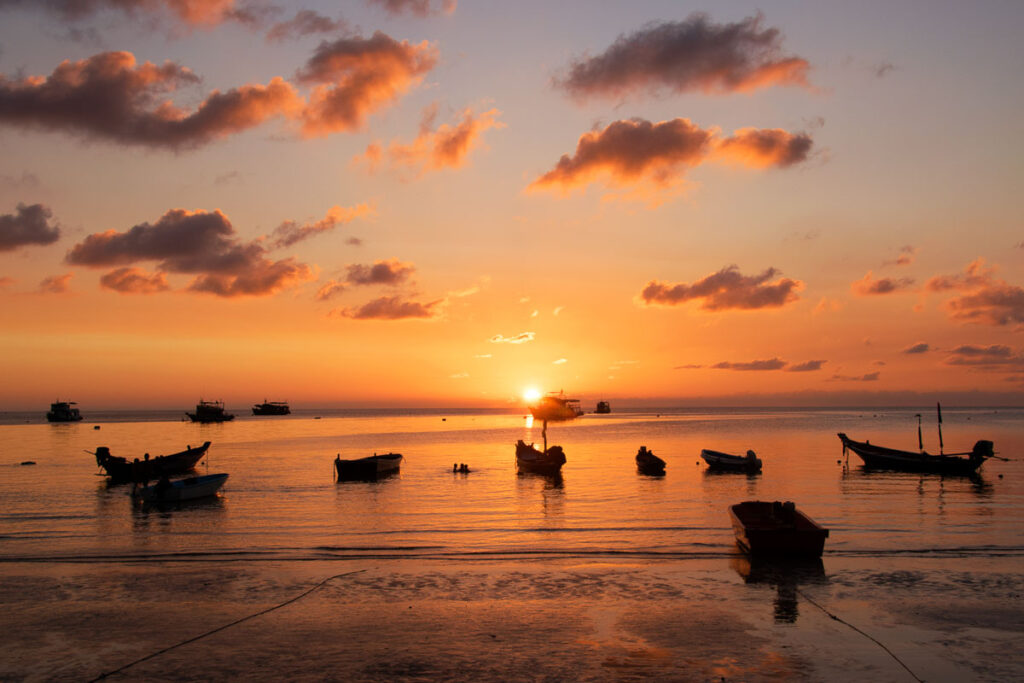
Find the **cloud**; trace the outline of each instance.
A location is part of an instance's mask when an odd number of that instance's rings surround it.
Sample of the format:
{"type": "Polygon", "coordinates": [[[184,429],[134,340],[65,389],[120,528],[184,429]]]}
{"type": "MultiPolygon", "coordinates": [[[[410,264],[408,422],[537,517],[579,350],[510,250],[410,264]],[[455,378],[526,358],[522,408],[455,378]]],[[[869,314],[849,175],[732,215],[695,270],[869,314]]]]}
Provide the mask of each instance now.
{"type": "Polygon", "coordinates": [[[820,370],[827,361],[825,360],[811,360],[803,362],[788,365],[784,370],[788,372],[808,372],[820,370]]]}
{"type": "Polygon", "coordinates": [[[410,263],[402,263],[397,259],[393,258],[388,260],[378,260],[371,266],[360,264],[355,264],[348,266],[347,284],[360,286],[369,285],[379,285],[396,286],[408,280],[415,271],[415,266],[410,263]]]}
{"type": "Polygon", "coordinates": [[[907,290],[914,284],[914,280],[910,278],[882,278],[875,280],[871,271],[868,271],[866,275],[860,280],[856,281],[851,284],[851,290],[856,294],[861,296],[882,295],[907,290]]]}
{"type": "Polygon", "coordinates": [[[0,0],[0,10],[11,7],[20,6],[43,9],[59,14],[63,19],[78,20],[107,10],[116,10],[132,15],[147,13],[152,15],[169,14],[182,23],[192,26],[212,26],[228,20],[241,21],[247,23],[253,21],[255,15],[234,0],[0,0]]]}
{"type": "Polygon", "coordinates": [[[896,258],[893,260],[883,262],[883,266],[891,265],[900,266],[906,266],[911,265],[914,261],[915,256],[918,248],[908,245],[901,248],[896,258]]]}
{"type": "Polygon", "coordinates": [[[49,294],[62,294],[70,292],[70,281],[73,276],[73,271],[62,275],[49,276],[43,279],[39,286],[39,292],[49,294]]]}
{"type": "Polygon", "coordinates": [[[0,123],[22,128],[66,132],[86,139],[175,150],[195,148],[217,139],[253,128],[274,117],[299,115],[303,105],[293,86],[276,77],[267,85],[245,85],[225,92],[213,91],[191,112],[176,107],[166,99],[167,94],[200,80],[191,70],[169,61],[160,66],[147,62],[138,65],[130,52],[105,52],[76,62],[64,61],[47,77],[32,76],[13,81],[0,76],[0,123]]]}
{"type": "Polygon", "coordinates": [[[470,377],[469,372],[460,372],[449,375],[449,378],[454,379],[462,379],[470,377]]]}
{"type": "Polygon", "coordinates": [[[923,354],[933,350],[927,342],[918,342],[902,349],[901,353],[911,355],[923,354]]]}
{"type": "Polygon", "coordinates": [[[950,350],[950,355],[943,360],[944,364],[954,366],[966,366],[985,371],[1006,371],[1019,372],[1024,366],[1024,354],[1015,351],[1008,346],[1001,345],[978,346],[974,345],[961,345],[950,350]]]}
{"type": "Polygon", "coordinates": [[[315,298],[319,301],[326,301],[344,292],[347,288],[346,283],[332,279],[323,285],[318,291],[315,298]]]}
{"type": "Polygon", "coordinates": [[[308,137],[317,137],[340,131],[348,131],[360,128],[369,114],[392,102],[422,79],[438,62],[437,48],[425,40],[415,46],[405,41],[399,42],[379,31],[368,39],[357,36],[321,43],[304,67],[296,75],[300,83],[313,86],[306,109],[302,113],[302,131],[308,137]]]}
{"type": "Polygon", "coordinates": [[[492,354],[477,354],[473,356],[476,359],[489,359],[493,357],[492,354]]]}
{"type": "Polygon", "coordinates": [[[836,312],[842,310],[843,306],[841,301],[834,299],[830,299],[823,296],[815,306],[812,312],[815,316],[821,314],[828,312],[836,312]]]}
{"type": "Polygon", "coordinates": [[[788,363],[778,358],[763,360],[757,360],[746,362],[734,362],[724,361],[709,366],[713,369],[725,369],[741,371],[764,371],[779,370],[785,367],[788,363]]]}
{"type": "MultiPolygon", "coordinates": [[[[683,369],[700,369],[705,366],[698,364],[686,364],[684,365],[675,366],[672,368],[676,370],[683,369]]],[[[608,368],[611,369],[619,369],[617,368],[608,368]]]]}
{"type": "Polygon", "coordinates": [[[348,24],[342,19],[335,20],[311,10],[299,10],[292,19],[275,24],[267,33],[265,37],[268,42],[279,42],[290,39],[321,33],[345,32],[349,29],[348,24]]]}
{"type": "Polygon", "coordinates": [[[585,133],[579,138],[574,155],[563,155],[553,168],[533,181],[528,190],[557,189],[564,193],[600,181],[610,188],[624,188],[647,189],[646,195],[662,193],[682,186],[686,170],[708,161],[723,161],[758,168],[769,166],[787,167],[806,159],[812,144],[811,138],[804,134],[794,135],[778,129],[761,130],[750,128],[739,129],[732,137],[721,139],[716,129],[702,129],[688,119],[680,118],[654,123],[640,118],[614,121],[603,129],[585,133]]]}
{"type": "Polygon", "coordinates": [[[558,306],[554,309],[553,310],[552,315],[557,317],[563,311],[565,307],[563,306],[558,306]]]}
{"type": "Polygon", "coordinates": [[[367,204],[363,203],[353,207],[343,207],[336,205],[329,210],[324,218],[314,223],[308,223],[300,226],[294,221],[286,221],[279,225],[270,235],[271,244],[274,249],[287,247],[313,236],[330,231],[339,225],[349,223],[357,218],[374,214],[374,209],[367,204]]]}
{"type": "Polygon", "coordinates": [[[672,284],[650,281],[641,292],[641,299],[647,305],[677,305],[693,300],[702,300],[701,309],[711,311],[734,309],[749,310],[780,307],[799,298],[796,292],[802,289],[804,283],[784,277],[769,283],[780,273],[776,268],[768,268],[759,275],[747,276],[741,274],[736,265],[730,265],[691,284],[683,283],[672,284]]]}
{"type": "Polygon", "coordinates": [[[102,275],[100,279],[100,287],[124,294],[153,294],[170,289],[165,273],[159,272],[151,275],[142,269],[134,267],[123,267],[102,275]]]}
{"type": "Polygon", "coordinates": [[[524,332],[512,337],[505,337],[499,334],[494,336],[489,339],[490,344],[491,343],[522,344],[535,340],[535,332],[524,332]]]}
{"type": "Polygon", "coordinates": [[[422,303],[411,301],[406,301],[396,296],[385,296],[374,300],[357,308],[348,308],[339,310],[335,313],[343,317],[361,320],[372,320],[429,319],[437,317],[443,300],[439,300],[427,303],[422,303]]]}
{"type": "Polygon", "coordinates": [[[996,268],[986,268],[984,259],[979,258],[967,265],[962,274],[933,276],[925,283],[925,290],[929,292],[940,292],[952,290],[967,291],[988,286],[992,282],[996,268]]]}
{"type": "Polygon", "coordinates": [[[697,91],[705,93],[745,92],[774,85],[810,87],[806,76],[810,66],[806,59],[784,55],[782,48],[782,35],[778,29],[763,27],[761,14],[734,23],[714,24],[702,13],[693,13],[685,21],[652,23],[629,35],[622,35],[601,54],[573,61],[566,74],[554,78],[554,84],[580,100],[594,96],[616,98],[635,93],[657,94],[663,91],[678,93],[697,91]]]}
{"type": "Polygon", "coordinates": [[[435,7],[433,0],[368,0],[368,4],[380,6],[393,16],[408,14],[420,17],[426,17],[432,14],[452,14],[456,9],[458,0],[440,0],[435,7]]]}
{"type": "Polygon", "coordinates": [[[955,275],[933,277],[926,284],[926,291],[933,292],[955,290],[963,293],[945,302],[944,306],[952,319],[996,326],[1024,323],[1024,288],[1006,282],[995,277],[996,268],[986,268],[983,259],[977,259],[966,267],[964,273],[955,275]]]}
{"type": "Polygon", "coordinates": [[[30,245],[47,245],[56,242],[60,236],[60,231],[57,225],[50,225],[48,221],[52,216],[51,210],[42,204],[27,205],[19,203],[16,209],[16,214],[0,214],[0,252],[11,251],[20,247],[30,245]]]}
{"type": "Polygon", "coordinates": [[[834,374],[828,381],[868,382],[877,381],[880,376],[880,372],[876,372],[868,373],[861,375],[854,376],[838,374],[834,374]]]}
{"type": "Polygon", "coordinates": [[[895,65],[889,62],[882,62],[873,66],[872,69],[873,74],[878,78],[882,78],[898,68],[895,65]]]}
{"type": "Polygon", "coordinates": [[[564,358],[561,358],[551,362],[553,363],[551,364],[559,365],[567,364],[568,360],[564,358]]]}
{"type": "Polygon", "coordinates": [[[39,178],[34,174],[23,170],[20,176],[16,176],[7,174],[0,174],[0,189],[17,191],[32,190],[38,189],[41,185],[39,178]]]}
{"type": "MultiPolygon", "coordinates": [[[[476,115],[469,107],[461,113],[461,121],[454,125],[443,124],[435,129],[433,124],[437,114],[437,104],[424,109],[419,135],[411,144],[405,144],[393,139],[386,152],[390,168],[417,167],[426,170],[438,170],[446,167],[458,168],[463,165],[470,151],[479,146],[483,132],[492,128],[501,129],[506,125],[496,119],[502,113],[495,108],[476,115]]],[[[386,154],[380,143],[376,141],[368,146],[364,155],[357,157],[355,161],[365,161],[373,171],[386,154]]]]}
{"type": "Polygon", "coordinates": [[[227,216],[217,210],[212,212],[172,209],[164,214],[155,224],[141,223],[122,233],[111,230],[90,235],[70,249],[65,258],[68,264],[101,267],[130,265],[142,261],[155,261],[160,271],[198,275],[187,290],[229,297],[248,295],[268,295],[316,277],[312,268],[291,258],[273,261],[266,257],[266,248],[258,241],[244,243],[239,240],[227,216]]]}

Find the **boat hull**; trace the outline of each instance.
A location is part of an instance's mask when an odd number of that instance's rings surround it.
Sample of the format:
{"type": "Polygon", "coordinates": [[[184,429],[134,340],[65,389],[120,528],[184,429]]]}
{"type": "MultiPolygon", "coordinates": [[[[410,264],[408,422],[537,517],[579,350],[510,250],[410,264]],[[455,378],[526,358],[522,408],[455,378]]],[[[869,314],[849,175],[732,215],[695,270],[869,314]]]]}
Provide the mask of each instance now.
{"type": "Polygon", "coordinates": [[[972,475],[992,453],[992,444],[988,441],[980,441],[976,443],[974,450],[968,458],[954,455],[934,455],[887,448],[849,439],[844,433],[838,433],[845,450],[850,450],[860,457],[867,469],[889,470],[896,471],[958,475],[972,475]]]}
{"type": "Polygon", "coordinates": [[[159,483],[141,488],[134,494],[145,503],[161,503],[178,502],[199,499],[216,495],[227,479],[229,475],[225,473],[199,476],[171,482],[163,486],[159,483]]]}
{"type": "Polygon", "coordinates": [[[255,416],[271,416],[290,415],[290,408],[288,405],[280,403],[265,403],[258,405],[254,405],[252,409],[252,414],[255,416]]]}
{"type": "Polygon", "coordinates": [[[753,556],[798,557],[820,557],[830,531],[817,523],[790,503],[748,501],[731,506],[729,510],[736,541],[742,550],[753,556]]]}
{"type": "Polygon", "coordinates": [[[756,457],[752,458],[741,456],[728,454],[707,449],[702,449],[700,456],[705,461],[709,469],[724,472],[757,473],[762,471],[762,461],[756,457]]]}
{"type": "Polygon", "coordinates": [[[638,453],[635,459],[638,471],[647,475],[659,476],[665,474],[666,464],[664,460],[648,451],[642,453],[638,453]]]}
{"type": "Polygon", "coordinates": [[[518,471],[522,473],[530,473],[546,475],[557,475],[566,461],[563,449],[559,446],[551,446],[544,452],[520,440],[516,443],[516,463],[518,471]]]}
{"type": "Polygon", "coordinates": [[[192,470],[206,453],[212,442],[207,441],[200,446],[172,454],[148,459],[138,459],[130,461],[123,457],[112,456],[107,447],[98,447],[96,453],[97,464],[104,469],[114,483],[154,481],[165,475],[180,474],[192,470]]]}
{"type": "Polygon", "coordinates": [[[335,465],[338,481],[363,480],[373,480],[395,474],[400,471],[400,465],[403,458],[401,454],[391,453],[387,454],[375,455],[362,458],[344,460],[336,457],[335,465]]]}

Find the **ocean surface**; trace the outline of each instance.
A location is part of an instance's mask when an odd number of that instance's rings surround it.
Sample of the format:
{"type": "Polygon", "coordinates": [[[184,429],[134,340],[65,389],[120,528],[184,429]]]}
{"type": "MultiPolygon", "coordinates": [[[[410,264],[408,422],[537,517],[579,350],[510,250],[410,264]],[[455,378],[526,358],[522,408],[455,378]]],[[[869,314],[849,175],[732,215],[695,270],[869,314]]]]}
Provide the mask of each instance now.
{"type": "MultiPolygon", "coordinates": [[[[1002,461],[989,460],[974,478],[864,471],[854,453],[845,460],[836,432],[895,448],[917,448],[915,409],[773,410],[712,410],[668,409],[592,415],[548,427],[549,444],[562,444],[568,459],[560,478],[516,474],[514,441],[541,442],[541,429],[522,413],[458,411],[302,411],[281,418],[240,415],[232,423],[193,425],[174,412],[91,413],[83,406],[84,421],[76,424],[47,424],[40,413],[0,413],[0,559],[88,562],[211,559],[313,560],[358,557],[407,558],[550,556],[703,558],[736,555],[727,507],[743,500],[789,500],[831,530],[824,557],[886,557],[1009,558],[1024,555],[1024,409],[943,409],[945,452],[969,451],[977,439],[991,439],[1002,461]],[[218,498],[157,508],[134,504],[127,485],[109,486],[91,454],[99,445],[128,458],[170,453],[211,440],[212,446],[198,471],[231,475],[218,498]],[[401,474],[376,482],[335,482],[333,458],[355,458],[376,453],[403,453],[401,474]],[[712,474],[698,457],[702,447],[741,454],[752,448],[765,463],[762,475],[712,474]],[[644,444],[668,463],[664,478],[638,474],[633,455],[644,444]],[[452,473],[453,463],[468,463],[471,473],[452,473]]],[[[924,415],[925,448],[939,451],[933,411],[924,415]]]]}

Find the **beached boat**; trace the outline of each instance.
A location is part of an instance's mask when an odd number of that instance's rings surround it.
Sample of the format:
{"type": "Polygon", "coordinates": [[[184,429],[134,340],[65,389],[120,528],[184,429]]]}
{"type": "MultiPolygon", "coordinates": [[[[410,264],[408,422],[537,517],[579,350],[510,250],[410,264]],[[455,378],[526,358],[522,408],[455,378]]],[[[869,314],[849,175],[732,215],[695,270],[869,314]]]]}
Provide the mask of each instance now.
{"type": "Polygon", "coordinates": [[[778,502],[748,501],[730,506],[729,510],[737,543],[745,551],[753,555],[765,555],[799,557],[818,557],[822,554],[825,540],[829,535],[829,530],[818,524],[808,516],[797,509],[792,502],[778,502]]]}
{"type": "Polygon", "coordinates": [[[210,440],[198,447],[188,446],[186,450],[168,455],[149,458],[147,453],[143,459],[135,458],[132,462],[123,457],[111,455],[108,446],[98,446],[94,454],[98,465],[103,468],[115,483],[134,481],[140,482],[157,480],[162,476],[183,473],[191,470],[206,453],[211,444],[210,440]]]}
{"type": "Polygon", "coordinates": [[[290,408],[287,402],[270,402],[265,400],[262,404],[257,404],[252,407],[252,413],[256,416],[281,415],[287,415],[291,413],[290,408]]]}
{"type": "Polygon", "coordinates": [[[866,441],[861,442],[848,438],[845,433],[837,433],[845,451],[852,451],[861,458],[866,468],[916,472],[967,475],[974,473],[987,459],[994,456],[993,441],[978,440],[970,453],[943,454],[935,455],[922,451],[918,452],[906,451],[873,445],[866,441]]]}
{"type": "Polygon", "coordinates": [[[638,470],[643,474],[652,475],[664,475],[666,464],[664,460],[657,456],[645,446],[641,446],[637,453],[635,458],[638,470]]]}
{"type": "Polygon", "coordinates": [[[336,457],[335,464],[338,481],[353,480],[371,480],[398,473],[403,456],[396,453],[379,454],[356,459],[341,459],[340,454],[336,457]]]}
{"type": "Polygon", "coordinates": [[[83,419],[75,402],[58,401],[51,404],[50,409],[46,415],[48,422],[75,422],[83,419]]]}
{"type": "Polygon", "coordinates": [[[206,423],[213,423],[233,420],[236,415],[225,412],[225,407],[223,401],[208,401],[202,400],[197,405],[194,413],[185,412],[193,422],[206,423]]]}
{"type": "Polygon", "coordinates": [[[610,405],[609,401],[600,401],[596,404],[595,413],[598,414],[608,414],[611,412],[610,405]]]}
{"type": "Polygon", "coordinates": [[[516,462],[519,472],[525,472],[549,475],[558,474],[567,460],[561,446],[551,446],[542,451],[531,444],[527,444],[519,439],[516,444],[516,462]]]}
{"type": "Polygon", "coordinates": [[[584,414],[579,400],[565,397],[563,392],[556,393],[552,392],[540,398],[536,403],[529,406],[530,412],[536,420],[555,422],[571,420],[584,414]]]}
{"type": "Polygon", "coordinates": [[[719,471],[754,473],[760,472],[762,468],[762,462],[752,450],[748,450],[745,456],[734,455],[709,449],[701,449],[700,457],[706,462],[709,469],[719,471]]]}
{"type": "Polygon", "coordinates": [[[199,499],[215,495],[224,484],[229,475],[225,473],[198,476],[174,481],[162,478],[155,484],[139,488],[133,491],[132,495],[145,503],[161,503],[176,502],[199,499]]]}

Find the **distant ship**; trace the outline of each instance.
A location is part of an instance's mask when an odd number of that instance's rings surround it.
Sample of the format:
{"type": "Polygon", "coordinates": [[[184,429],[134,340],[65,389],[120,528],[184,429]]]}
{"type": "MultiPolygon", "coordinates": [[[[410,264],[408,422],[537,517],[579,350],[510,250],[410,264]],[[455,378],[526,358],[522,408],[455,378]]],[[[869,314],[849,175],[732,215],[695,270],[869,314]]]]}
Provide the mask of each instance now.
{"type": "Polygon", "coordinates": [[[608,414],[611,412],[610,405],[609,401],[599,401],[596,406],[595,413],[600,414],[608,414]]]}
{"type": "Polygon", "coordinates": [[[235,418],[234,414],[226,413],[223,401],[209,401],[201,400],[196,407],[195,413],[185,412],[193,422],[208,423],[229,421],[235,418]]]}
{"type": "Polygon", "coordinates": [[[58,401],[51,404],[50,410],[46,414],[48,422],[75,422],[83,419],[78,408],[72,406],[78,405],[74,402],[64,402],[58,401]]]}
{"type": "Polygon", "coordinates": [[[252,407],[252,413],[257,416],[276,415],[286,415],[290,414],[290,408],[287,402],[270,402],[266,400],[261,404],[257,404],[252,407]]]}
{"type": "Polygon", "coordinates": [[[584,414],[578,399],[566,398],[563,392],[552,392],[538,400],[536,404],[529,406],[530,411],[534,418],[543,421],[564,421],[573,419],[584,414]]]}

